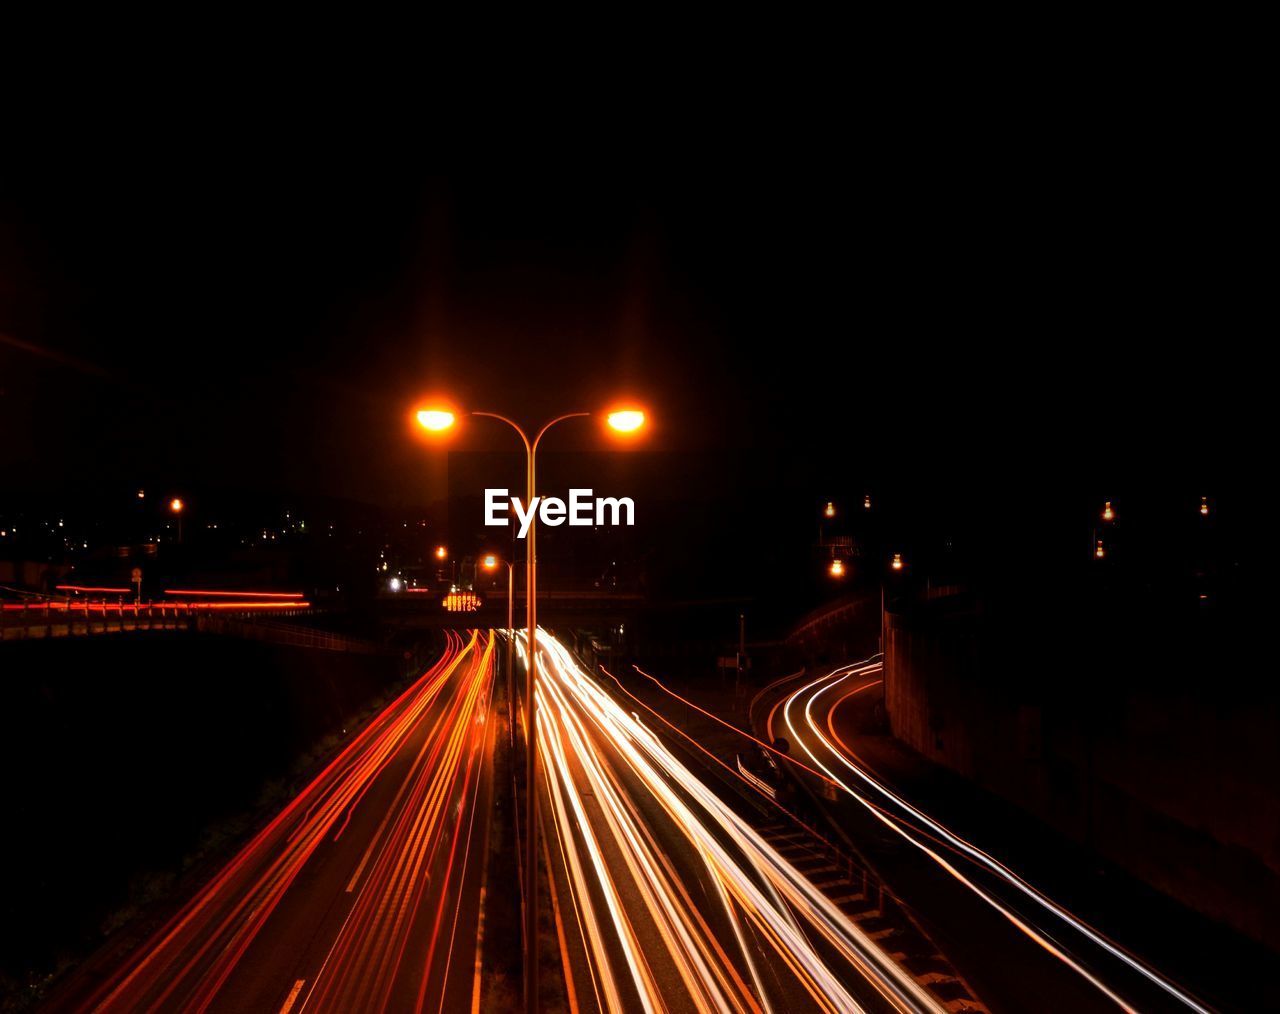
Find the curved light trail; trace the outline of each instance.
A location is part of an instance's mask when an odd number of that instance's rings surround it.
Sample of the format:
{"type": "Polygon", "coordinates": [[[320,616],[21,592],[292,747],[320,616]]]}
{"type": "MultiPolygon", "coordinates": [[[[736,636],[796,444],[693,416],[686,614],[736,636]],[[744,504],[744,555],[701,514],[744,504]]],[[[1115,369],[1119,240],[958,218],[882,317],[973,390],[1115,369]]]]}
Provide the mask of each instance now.
{"type": "Polygon", "coordinates": [[[904,838],[1004,916],[1030,938],[1073,969],[1124,1010],[1137,1009],[1097,972],[1086,965],[1078,945],[1094,946],[1154,986],[1168,998],[1200,1014],[1208,1014],[1208,1008],[1175,983],[1033,886],[1011,869],[899,795],[863,766],[835,733],[832,715],[843,700],[876,684],[875,679],[832,701],[823,712],[818,701],[855,676],[878,677],[884,664],[877,656],[839,668],[798,688],[773,706],[767,725],[772,739],[774,718],[779,708],[791,737],[832,784],[867,808],[875,818],[904,838]],[[1014,910],[1007,901],[962,872],[931,845],[938,843],[996,878],[1022,898],[1034,902],[1035,910],[1049,921],[1044,924],[1014,910]],[[842,770],[871,792],[872,799],[858,791],[842,778],[842,770]],[[1064,932],[1078,943],[1073,949],[1064,942],[1064,932]],[[802,724],[792,712],[803,713],[802,724]]]}

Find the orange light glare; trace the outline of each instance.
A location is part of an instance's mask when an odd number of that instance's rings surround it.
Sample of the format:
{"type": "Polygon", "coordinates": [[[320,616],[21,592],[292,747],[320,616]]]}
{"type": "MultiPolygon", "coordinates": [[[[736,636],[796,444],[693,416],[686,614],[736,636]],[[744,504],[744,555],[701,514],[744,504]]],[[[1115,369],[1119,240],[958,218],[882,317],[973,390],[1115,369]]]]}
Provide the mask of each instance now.
{"type": "Polygon", "coordinates": [[[843,577],[845,573],[845,567],[843,561],[839,559],[833,559],[830,565],[829,572],[831,576],[836,578],[843,577]]]}
{"type": "Polygon", "coordinates": [[[827,502],[824,512],[825,516],[829,518],[834,517],[836,512],[833,502],[827,502]]]}
{"type": "Polygon", "coordinates": [[[891,563],[891,568],[896,571],[902,570],[904,565],[900,553],[895,553],[891,563]]]}
{"type": "Polygon", "coordinates": [[[1102,559],[1105,557],[1105,549],[1102,540],[1097,540],[1095,551],[1095,558],[1102,559]]]}
{"type": "Polygon", "coordinates": [[[1105,521],[1110,521],[1114,519],[1114,512],[1110,501],[1106,501],[1101,517],[1105,521]]]}
{"type": "Polygon", "coordinates": [[[623,433],[631,433],[640,429],[645,424],[645,412],[638,410],[622,410],[609,413],[607,417],[608,425],[616,431],[623,433]]]}
{"type": "Polygon", "coordinates": [[[438,560],[442,560],[446,559],[448,554],[447,547],[441,545],[436,547],[435,556],[438,560]]]}
{"type": "Polygon", "coordinates": [[[1207,516],[1209,513],[1209,507],[1206,497],[1202,497],[1201,500],[1199,511],[1202,516],[1207,516]]]}
{"type": "Polygon", "coordinates": [[[455,423],[455,416],[453,412],[441,409],[423,409],[416,413],[417,422],[424,428],[430,431],[439,432],[449,428],[455,423]]]}
{"type": "Polygon", "coordinates": [[[179,498],[175,497],[169,502],[169,507],[172,512],[176,514],[182,512],[185,506],[183,501],[179,498]]]}
{"type": "Polygon", "coordinates": [[[482,562],[483,567],[488,570],[494,570],[498,565],[497,557],[493,554],[489,554],[483,557],[482,562]]]}
{"type": "Polygon", "coordinates": [[[870,495],[865,495],[863,503],[864,509],[871,509],[872,504],[870,495]]]}

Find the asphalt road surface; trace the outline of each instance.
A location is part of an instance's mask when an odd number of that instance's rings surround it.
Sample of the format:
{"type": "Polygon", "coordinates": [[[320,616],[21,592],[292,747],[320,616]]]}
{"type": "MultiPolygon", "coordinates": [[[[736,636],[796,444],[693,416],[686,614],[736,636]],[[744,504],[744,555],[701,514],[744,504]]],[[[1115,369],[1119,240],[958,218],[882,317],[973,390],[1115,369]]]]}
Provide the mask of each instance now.
{"type": "Polygon", "coordinates": [[[47,1006],[49,1010],[270,1012],[386,1010],[469,1011],[479,990],[479,920],[493,790],[494,722],[489,720],[494,671],[494,637],[477,631],[467,636],[450,633],[443,657],[373,720],[326,769],[149,940],[126,955],[108,949],[86,963],[47,1006]]]}

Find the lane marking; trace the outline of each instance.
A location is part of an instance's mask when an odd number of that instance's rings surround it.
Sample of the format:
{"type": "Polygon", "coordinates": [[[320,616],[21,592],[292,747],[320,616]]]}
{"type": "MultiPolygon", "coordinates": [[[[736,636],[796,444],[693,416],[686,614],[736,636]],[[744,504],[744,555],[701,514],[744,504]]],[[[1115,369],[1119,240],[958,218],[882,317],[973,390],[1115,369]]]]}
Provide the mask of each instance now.
{"type": "Polygon", "coordinates": [[[280,1010],[279,1014],[289,1014],[297,998],[305,983],[305,979],[300,979],[295,981],[280,1010]]]}

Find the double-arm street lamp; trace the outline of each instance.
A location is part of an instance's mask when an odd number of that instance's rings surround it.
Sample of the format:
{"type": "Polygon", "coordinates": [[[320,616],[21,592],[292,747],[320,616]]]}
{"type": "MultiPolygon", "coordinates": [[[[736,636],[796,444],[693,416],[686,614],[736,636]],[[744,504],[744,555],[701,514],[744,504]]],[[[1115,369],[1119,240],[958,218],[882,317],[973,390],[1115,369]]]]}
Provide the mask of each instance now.
{"type": "MultiPolygon", "coordinates": [[[[532,515],[526,538],[526,611],[528,645],[526,691],[526,825],[524,867],[525,871],[525,992],[526,1008],[531,1014],[537,1010],[537,942],[536,775],[537,755],[536,742],[535,691],[537,669],[536,556],[536,515],[532,515]]],[[[542,439],[553,426],[568,419],[589,417],[590,412],[572,412],[555,417],[540,427],[531,440],[521,425],[506,416],[494,412],[474,411],[470,415],[495,419],[508,425],[518,434],[526,452],[526,503],[531,511],[536,501],[536,453],[542,439]]],[[[635,408],[624,408],[607,412],[605,419],[610,429],[623,437],[635,435],[646,424],[645,412],[635,408]]],[[[454,428],[458,415],[448,407],[428,406],[416,412],[416,422],[429,432],[439,434],[454,428]]],[[[509,593],[509,624],[512,597],[509,593]]],[[[513,584],[513,570],[509,575],[513,584]]]]}

